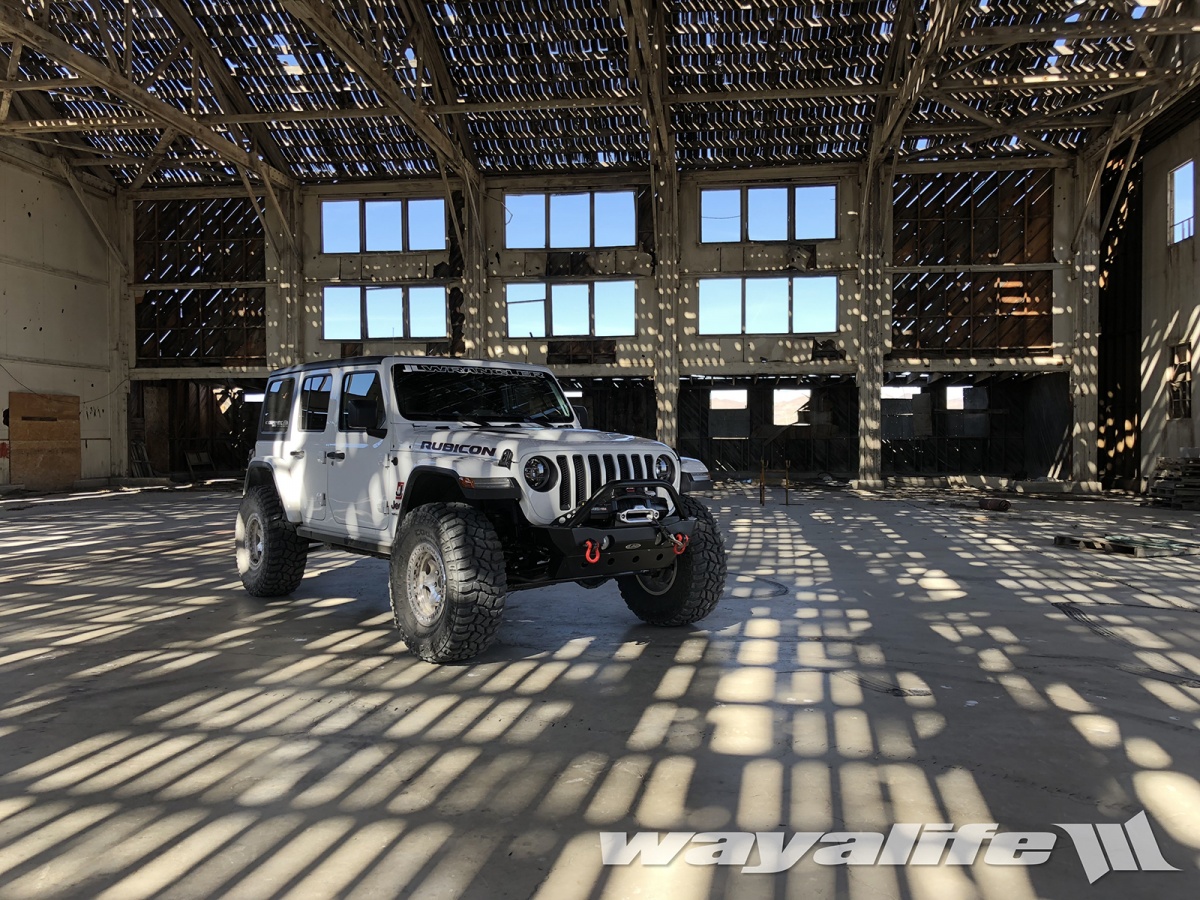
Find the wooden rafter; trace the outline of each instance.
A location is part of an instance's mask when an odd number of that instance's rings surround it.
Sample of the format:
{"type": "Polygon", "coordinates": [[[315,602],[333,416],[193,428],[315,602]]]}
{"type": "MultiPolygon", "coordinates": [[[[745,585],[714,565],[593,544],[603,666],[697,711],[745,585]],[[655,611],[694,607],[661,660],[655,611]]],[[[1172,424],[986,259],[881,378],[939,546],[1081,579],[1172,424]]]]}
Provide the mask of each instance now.
{"type": "MultiPolygon", "coordinates": [[[[154,0],[166,19],[181,37],[185,40],[211,82],[218,100],[227,111],[233,113],[251,113],[255,111],[253,104],[239,85],[194,19],[179,0],[154,0]]],[[[289,167],[278,145],[266,127],[260,123],[248,124],[251,138],[272,166],[282,171],[288,171],[289,167]]]]}
{"type": "Polygon", "coordinates": [[[11,6],[0,4],[0,34],[6,34],[75,71],[82,77],[90,79],[114,96],[140,109],[164,126],[172,127],[206,146],[227,162],[250,169],[284,187],[290,188],[294,185],[291,176],[267,164],[170,104],[164,102],[125,76],[112,70],[102,62],[77,50],[65,41],[43,28],[11,6]]]}
{"type": "Polygon", "coordinates": [[[1071,40],[1121,37],[1200,34],[1200,17],[1144,18],[1123,17],[1104,20],[1068,22],[1064,20],[1042,22],[1026,25],[961,30],[953,38],[955,45],[968,46],[1009,45],[1022,43],[1051,42],[1062,39],[1071,40]]]}
{"type": "Polygon", "coordinates": [[[22,42],[14,40],[12,44],[6,70],[6,83],[0,90],[0,123],[6,122],[11,105],[13,90],[10,86],[18,73],[21,55],[23,51],[22,42]]]}
{"type": "Polygon", "coordinates": [[[432,22],[423,0],[400,0],[400,5],[409,27],[407,40],[415,44],[418,60],[430,74],[435,98],[449,120],[449,136],[456,143],[466,160],[473,166],[477,167],[478,163],[464,115],[456,109],[457,91],[432,22]]]}
{"type": "Polygon", "coordinates": [[[482,181],[478,169],[467,160],[460,148],[418,102],[407,94],[392,74],[384,69],[369,50],[336,18],[329,7],[313,0],[282,0],[282,4],[289,13],[310,28],[365,80],[370,87],[394,108],[409,124],[423,141],[440,157],[448,161],[465,181],[477,185],[482,181]]]}

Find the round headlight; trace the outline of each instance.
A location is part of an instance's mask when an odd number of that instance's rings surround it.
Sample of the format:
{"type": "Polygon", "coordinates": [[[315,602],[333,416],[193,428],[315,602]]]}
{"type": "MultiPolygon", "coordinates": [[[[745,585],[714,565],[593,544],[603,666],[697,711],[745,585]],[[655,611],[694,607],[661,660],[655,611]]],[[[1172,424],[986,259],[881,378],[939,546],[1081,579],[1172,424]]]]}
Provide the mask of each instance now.
{"type": "Polygon", "coordinates": [[[528,485],[535,490],[541,492],[548,491],[553,485],[555,480],[554,469],[550,461],[544,457],[536,456],[531,458],[525,463],[523,471],[524,477],[528,485]]]}
{"type": "Polygon", "coordinates": [[[676,470],[675,464],[671,457],[664,455],[659,455],[655,461],[654,472],[656,479],[666,482],[673,482],[675,478],[676,470]]]}

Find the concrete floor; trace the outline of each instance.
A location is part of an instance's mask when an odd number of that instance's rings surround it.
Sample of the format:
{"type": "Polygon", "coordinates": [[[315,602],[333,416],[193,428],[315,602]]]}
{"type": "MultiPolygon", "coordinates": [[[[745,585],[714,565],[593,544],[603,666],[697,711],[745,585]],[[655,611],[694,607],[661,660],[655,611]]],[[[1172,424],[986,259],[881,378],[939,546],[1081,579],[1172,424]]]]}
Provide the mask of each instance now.
{"type": "Polygon", "coordinates": [[[499,643],[476,663],[437,668],[407,655],[391,631],[384,562],[320,551],[295,599],[261,603],[240,590],[231,551],[236,495],[222,492],[169,492],[0,502],[0,897],[205,897],[740,898],[1195,897],[1200,851],[1200,556],[1140,561],[1052,546],[1054,532],[1117,529],[1196,540],[1200,516],[1116,502],[1017,500],[1011,513],[980,513],[973,495],[931,491],[876,496],[810,491],[788,508],[730,488],[712,498],[730,550],[729,592],[717,612],[695,629],[644,628],[626,612],[615,589],[548,588],[512,595],[499,643]],[[999,823],[1001,830],[1053,831],[1055,823],[1123,823],[1145,809],[1173,873],[1113,872],[1090,886],[1066,836],[1042,866],[820,866],[810,856],[779,876],[714,866],[602,867],[599,831],[887,831],[893,823],[999,823]]]}

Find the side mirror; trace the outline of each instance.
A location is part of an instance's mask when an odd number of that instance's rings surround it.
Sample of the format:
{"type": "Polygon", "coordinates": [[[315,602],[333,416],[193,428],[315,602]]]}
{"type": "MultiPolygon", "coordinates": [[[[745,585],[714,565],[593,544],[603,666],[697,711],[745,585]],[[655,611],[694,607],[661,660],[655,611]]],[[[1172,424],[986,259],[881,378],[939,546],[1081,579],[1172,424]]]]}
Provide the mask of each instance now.
{"type": "Polygon", "coordinates": [[[590,427],[589,421],[590,417],[587,408],[581,405],[573,405],[572,408],[582,428],[586,429],[590,427]]]}

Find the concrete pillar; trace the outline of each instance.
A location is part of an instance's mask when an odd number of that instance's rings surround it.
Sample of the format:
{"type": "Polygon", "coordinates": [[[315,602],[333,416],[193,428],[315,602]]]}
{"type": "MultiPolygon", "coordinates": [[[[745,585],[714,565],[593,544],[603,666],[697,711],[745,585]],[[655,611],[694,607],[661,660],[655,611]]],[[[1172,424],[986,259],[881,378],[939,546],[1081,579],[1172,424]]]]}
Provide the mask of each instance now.
{"type": "Polygon", "coordinates": [[[270,370],[303,361],[303,259],[300,202],[296,192],[279,192],[278,199],[285,218],[283,222],[271,204],[263,204],[263,211],[272,234],[266,238],[265,253],[266,279],[270,284],[266,291],[266,365],[270,370]]]}
{"type": "Polygon", "coordinates": [[[1077,236],[1074,242],[1066,301],[1070,311],[1072,327],[1070,382],[1072,413],[1072,481],[1098,488],[1098,367],[1100,248],[1100,192],[1097,180],[1105,160],[1086,154],[1077,161],[1075,185],[1077,236]]]}
{"type": "Polygon", "coordinates": [[[477,191],[468,180],[463,185],[464,208],[463,219],[464,245],[461,249],[463,257],[463,314],[465,318],[463,325],[464,355],[469,358],[485,359],[488,355],[486,318],[488,306],[487,229],[484,218],[487,207],[486,193],[481,182],[477,191]]]}
{"type": "Polygon", "coordinates": [[[680,280],[679,207],[680,183],[674,160],[670,158],[665,165],[652,168],[651,176],[653,193],[655,257],[653,289],[657,301],[656,332],[656,354],[654,370],[656,397],[657,439],[671,446],[676,446],[678,439],[680,280]]]}
{"type": "Polygon", "coordinates": [[[134,235],[133,204],[120,192],[114,205],[116,246],[125,264],[124,272],[115,262],[110,262],[110,389],[112,393],[109,399],[110,474],[115,477],[130,476],[129,423],[130,370],[135,366],[136,337],[132,296],[132,280],[134,276],[134,235]]]}
{"type": "Polygon", "coordinates": [[[858,392],[858,435],[859,457],[857,485],[861,487],[882,487],[881,396],[884,377],[884,357],[890,344],[890,278],[885,269],[891,255],[891,172],[880,166],[871,177],[871,183],[862,185],[860,242],[856,278],[856,288],[860,320],[859,345],[857,349],[856,385],[858,392]]]}

